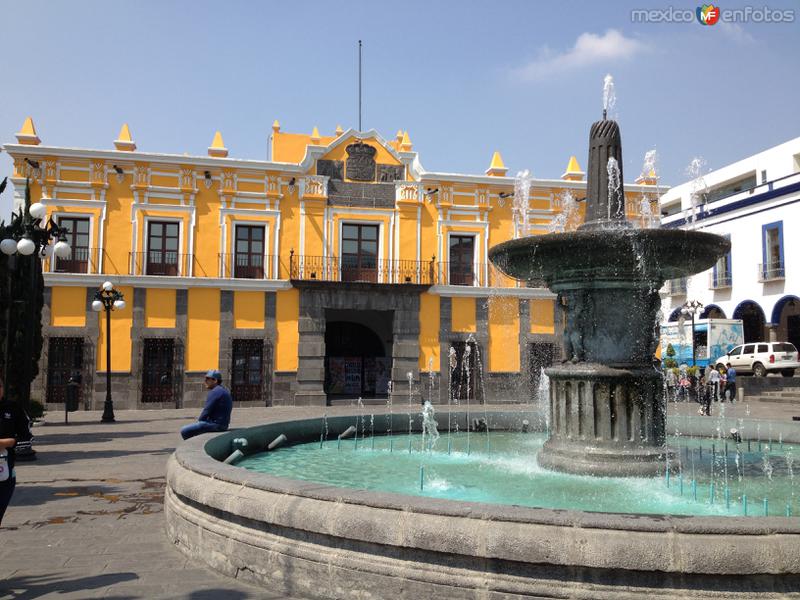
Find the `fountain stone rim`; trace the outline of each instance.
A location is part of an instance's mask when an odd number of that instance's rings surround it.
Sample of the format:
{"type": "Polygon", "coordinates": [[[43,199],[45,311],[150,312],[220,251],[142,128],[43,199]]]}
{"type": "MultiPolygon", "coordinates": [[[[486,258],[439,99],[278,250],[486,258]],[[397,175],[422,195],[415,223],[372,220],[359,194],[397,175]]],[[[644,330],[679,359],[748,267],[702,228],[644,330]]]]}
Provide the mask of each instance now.
{"type": "MultiPolygon", "coordinates": [[[[672,531],[686,533],[737,533],[750,535],[787,533],[800,534],[800,519],[792,517],[723,516],[593,512],[568,509],[555,509],[451,500],[342,487],[319,483],[270,475],[223,463],[208,452],[208,445],[212,442],[228,446],[235,437],[249,437],[263,433],[264,429],[274,430],[275,437],[288,426],[301,424],[308,426],[305,439],[296,443],[317,441],[322,418],[284,421],[225,432],[212,437],[200,436],[183,442],[175,451],[174,458],[183,468],[220,480],[270,492],[302,496],[325,501],[332,501],[394,509],[400,507],[425,513],[433,512],[450,516],[468,516],[472,518],[519,521],[534,524],[566,525],[632,531],[672,531]]],[[[493,411],[488,413],[489,419],[522,419],[522,413],[493,411]]],[[[330,428],[338,419],[351,424],[355,415],[327,417],[330,428]]],[[[382,433],[381,428],[376,425],[375,432],[382,433]]],[[[416,422],[414,432],[420,432],[416,422]]]]}

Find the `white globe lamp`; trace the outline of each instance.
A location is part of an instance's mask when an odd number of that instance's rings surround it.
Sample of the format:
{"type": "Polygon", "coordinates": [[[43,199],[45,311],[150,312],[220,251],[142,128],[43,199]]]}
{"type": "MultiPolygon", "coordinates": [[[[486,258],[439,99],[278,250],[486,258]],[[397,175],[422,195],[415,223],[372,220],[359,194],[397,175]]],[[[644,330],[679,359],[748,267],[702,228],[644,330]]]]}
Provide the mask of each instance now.
{"type": "Polygon", "coordinates": [[[53,251],[58,258],[66,259],[70,257],[71,253],[71,248],[68,243],[63,241],[59,241],[54,245],[53,251]]]}
{"type": "Polygon", "coordinates": [[[21,254],[27,256],[33,254],[36,248],[36,244],[28,238],[22,238],[17,244],[17,251],[21,254]]]}
{"type": "Polygon", "coordinates": [[[103,303],[99,300],[94,300],[91,305],[92,310],[96,312],[100,312],[103,308],[103,303]]]}
{"type": "Polygon", "coordinates": [[[3,254],[8,255],[14,254],[17,250],[17,243],[14,239],[10,238],[5,238],[0,243],[0,250],[3,254]]]}
{"type": "Polygon", "coordinates": [[[46,207],[42,202],[37,202],[30,205],[29,210],[31,216],[36,219],[42,219],[46,217],[47,211],[46,207]]]}

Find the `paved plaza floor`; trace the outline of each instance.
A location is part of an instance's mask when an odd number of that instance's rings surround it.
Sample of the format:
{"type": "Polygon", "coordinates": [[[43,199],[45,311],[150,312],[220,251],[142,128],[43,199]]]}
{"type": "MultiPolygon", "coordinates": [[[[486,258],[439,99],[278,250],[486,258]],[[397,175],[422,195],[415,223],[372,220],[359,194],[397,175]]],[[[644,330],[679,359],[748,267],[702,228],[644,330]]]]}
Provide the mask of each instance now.
{"type": "MultiPolygon", "coordinates": [[[[117,411],[117,423],[101,424],[99,412],[71,413],[69,425],[65,425],[63,413],[48,412],[44,421],[34,427],[37,461],[18,464],[18,487],[0,532],[0,600],[44,598],[77,599],[100,597],[119,599],[160,598],[211,599],[280,598],[268,592],[216,573],[202,564],[191,563],[166,538],[163,510],[164,475],[168,457],[181,440],[177,430],[197,417],[198,409],[185,410],[117,411]]],[[[355,411],[354,407],[303,408],[284,407],[234,409],[232,428],[291,418],[341,414],[355,411]]],[[[800,415],[800,406],[781,404],[744,403],[726,407],[727,416],[770,421],[785,426],[792,423],[792,415],[800,415]]],[[[712,420],[695,416],[697,404],[671,406],[671,412],[680,412],[712,427],[712,420]]]]}

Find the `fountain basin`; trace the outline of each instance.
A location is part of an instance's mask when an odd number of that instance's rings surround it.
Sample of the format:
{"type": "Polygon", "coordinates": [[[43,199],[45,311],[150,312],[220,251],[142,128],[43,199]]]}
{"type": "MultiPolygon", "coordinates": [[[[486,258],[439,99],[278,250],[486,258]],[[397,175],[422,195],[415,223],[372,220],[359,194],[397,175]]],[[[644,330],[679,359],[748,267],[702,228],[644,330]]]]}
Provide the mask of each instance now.
{"type": "MultiPolygon", "coordinates": [[[[663,597],[732,597],[796,589],[800,582],[800,526],[791,518],[647,516],[544,509],[444,500],[346,488],[279,477],[222,464],[235,436],[248,438],[248,449],[263,448],[282,432],[292,442],[319,440],[322,419],[308,419],[259,426],[218,435],[211,439],[195,438],[181,445],[169,460],[165,506],[168,535],[183,552],[225,573],[269,586],[270,590],[301,598],[428,598],[511,598],[540,597],[633,598],[656,592],[663,597]]],[[[490,429],[520,430],[522,412],[489,412],[490,429]]],[[[331,439],[353,424],[353,416],[327,419],[331,439]]],[[[377,418],[374,431],[381,434],[383,426],[377,418]]]]}
{"type": "Polygon", "coordinates": [[[665,229],[640,229],[619,227],[615,229],[578,230],[570,232],[530,236],[501,243],[489,249],[489,259],[508,276],[523,280],[545,280],[550,288],[556,291],[558,286],[603,287],[619,282],[636,282],[643,284],[681,277],[703,271],[713,266],[718,257],[729,251],[730,241],[718,235],[696,231],[665,229]]]}

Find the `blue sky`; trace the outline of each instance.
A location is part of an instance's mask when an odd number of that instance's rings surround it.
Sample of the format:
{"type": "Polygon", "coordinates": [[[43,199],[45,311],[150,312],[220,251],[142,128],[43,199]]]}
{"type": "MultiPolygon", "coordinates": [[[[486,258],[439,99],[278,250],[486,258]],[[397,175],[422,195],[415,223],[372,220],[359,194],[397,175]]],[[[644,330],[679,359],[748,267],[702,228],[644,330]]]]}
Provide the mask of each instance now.
{"type": "MultiPolygon", "coordinates": [[[[364,129],[375,128],[387,138],[406,128],[426,170],[483,173],[494,149],[500,150],[512,174],[527,167],[536,177],[559,178],[571,153],[585,166],[589,123],[600,117],[603,76],[613,74],[618,98],[616,112],[623,132],[625,180],[631,181],[639,174],[645,150],[658,148],[662,182],[673,185],[685,181],[684,169],[694,155],[703,155],[712,169],[800,135],[800,4],[770,0],[768,7],[796,10],[794,24],[632,24],[632,8],[667,8],[671,2],[390,2],[205,2],[201,1],[49,2],[1,0],[4,23],[0,142],[11,142],[25,117],[32,115],[44,144],[110,149],[122,123],[128,122],[140,151],[204,154],[216,129],[221,130],[232,157],[264,159],[271,122],[277,118],[285,131],[310,131],[316,125],[326,135],[340,122],[345,128],[357,125],[357,39],[364,40],[364,129]]],[[[6,153],[0,154],[0,177],[11,173],[6,153]]],[[[11,195],[7,190],[0,207],[5,216],[11,195]]],[[[697,4],[672,5],[694,11],[697,4]]]]}

